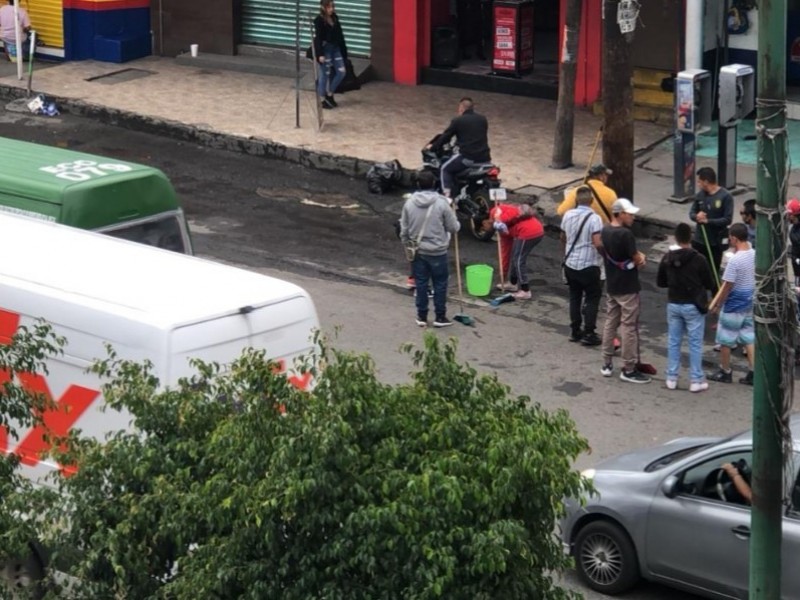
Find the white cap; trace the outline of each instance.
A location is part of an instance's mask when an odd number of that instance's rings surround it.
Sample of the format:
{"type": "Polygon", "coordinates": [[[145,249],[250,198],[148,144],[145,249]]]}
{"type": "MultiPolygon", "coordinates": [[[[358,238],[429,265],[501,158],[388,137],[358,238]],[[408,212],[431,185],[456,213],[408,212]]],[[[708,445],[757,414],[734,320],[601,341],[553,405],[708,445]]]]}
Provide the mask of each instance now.
{"type": "Polygon", "coordinates": [[[612,212],[616,214],[621,213],[633,214],[637,214],[640,210],[640,208],[634,205],[629,199],[624,198],[620,198],[614,202],[612,206],[612,212]]]}

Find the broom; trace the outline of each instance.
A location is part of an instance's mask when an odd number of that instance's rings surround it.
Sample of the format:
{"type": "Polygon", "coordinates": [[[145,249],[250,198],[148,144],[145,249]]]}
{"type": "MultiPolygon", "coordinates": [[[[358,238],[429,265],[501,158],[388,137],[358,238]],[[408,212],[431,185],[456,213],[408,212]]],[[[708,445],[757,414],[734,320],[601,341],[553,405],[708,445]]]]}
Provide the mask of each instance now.
{"type": "Polygon", "coordinates": [[[461,266],[459,248],[458,234],[457,232],[453,235],[454,239],[455,259],[456,265],[458,290],[459,296],[460,312],[453,317],[453,320],[467,326],[474,326],[475,322],[473,318],[464,312],[463,288],[462,283],[461,266]]]}

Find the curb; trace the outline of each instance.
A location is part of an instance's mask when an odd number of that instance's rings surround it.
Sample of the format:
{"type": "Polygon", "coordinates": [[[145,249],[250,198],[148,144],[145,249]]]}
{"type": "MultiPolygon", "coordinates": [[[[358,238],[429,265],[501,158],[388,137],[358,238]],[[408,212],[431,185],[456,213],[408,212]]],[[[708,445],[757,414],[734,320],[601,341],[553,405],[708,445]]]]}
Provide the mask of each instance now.
{"type": "MultiPolygon", "coordinates": [[[[363,178],[375,161],[304,148],[288,146],[265,138],[239,136],[220,132],[206,127],[196,126],[173,120],[153,117],[61,96],[45,94],[49,100],[54,101],[61,112],[81,117],[95,119],[103,123],[140,132],[197,144],[206,147],[255,156],[292,162],[308,168],[336,173],[355,178],[363,178]]],[[[550,228],[559,229],[561,219],[555,212],[556,203],[554,196],[570,185],[544,189],[544,193],[535,198],[545,225],[550,228]]],[[[675,223],[644,217],[636,221],[641,225],[635,231],[637,235],[656,236],[668,234],[674,229],[675,223]]],[[[26,89],[14,85],[0,84],[0,99],[6,102],[27,98],[26,89]]],[[[411,187],[412,176],[417,170],[403,167],[402,186],[411,187]]],[[[524,187],[538,187],[533,184],[524,187]]]]}

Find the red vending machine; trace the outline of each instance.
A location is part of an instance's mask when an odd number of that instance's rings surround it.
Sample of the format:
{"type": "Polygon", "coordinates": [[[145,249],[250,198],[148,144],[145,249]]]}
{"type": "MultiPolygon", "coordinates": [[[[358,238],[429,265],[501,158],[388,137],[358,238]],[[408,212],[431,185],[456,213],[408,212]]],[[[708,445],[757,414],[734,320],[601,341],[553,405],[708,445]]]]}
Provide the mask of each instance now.
{"type": "Polygon", "coordinates": [[[533,0],[495,0],[493,10],[494,19],[492,69],[493,73],[501,75],[510,75],[518,77],[523,74],[533,70],[533,0]]]}

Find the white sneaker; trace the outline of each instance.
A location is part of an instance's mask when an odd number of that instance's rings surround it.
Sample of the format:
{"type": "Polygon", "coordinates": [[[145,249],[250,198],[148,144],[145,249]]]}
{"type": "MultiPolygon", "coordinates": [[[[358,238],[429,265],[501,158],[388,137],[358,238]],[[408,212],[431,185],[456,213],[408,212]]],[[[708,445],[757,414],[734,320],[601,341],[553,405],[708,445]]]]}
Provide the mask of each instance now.
{"type": "Polygon", "coordinates": [[[677,389],[677,380],[667,379],[665,383],[668,390],[673,390],[677,389]]]}
{"type": "Polygon", "coordinates": [[[530,291],[520,290],[512,293],[512,297],[516,300],[527,300],[531,299],[532,295],[530,291]]]}
{"type": "Polygon", "coordinates": [[[608,363],[610,364],[604,364],[601,368],[601,375],[605,377],[611,377],[613,373],[613,368],[612,364],[608,363]]]}
{"type": "Polygon", "coordinates": [[[689,392],[696,393],[701,392],[707,390],[709,386],[708,382],[704,381],[702,382],[692,382],[690,385],[689,392]]]}

